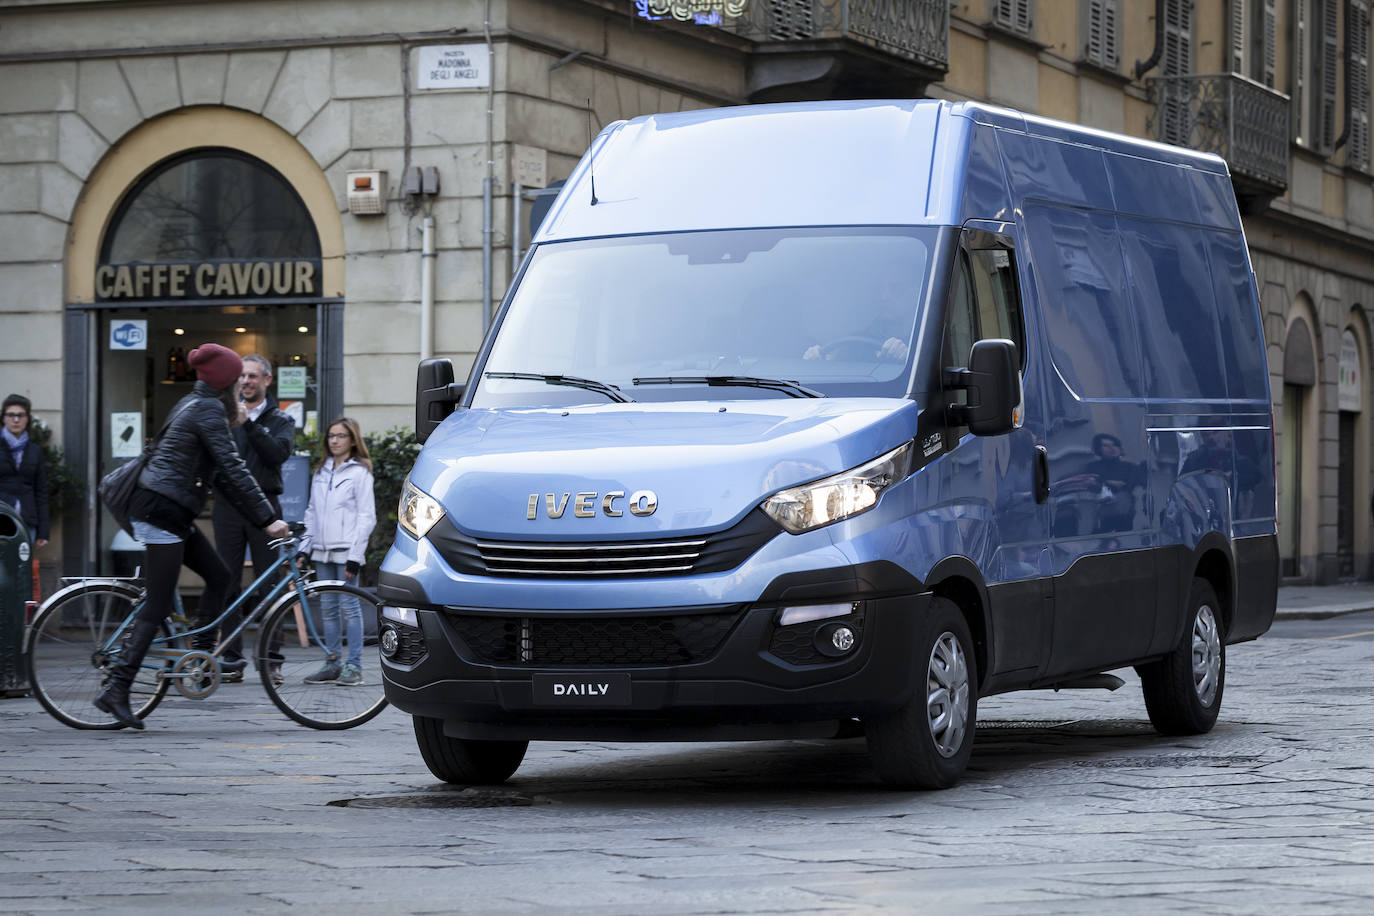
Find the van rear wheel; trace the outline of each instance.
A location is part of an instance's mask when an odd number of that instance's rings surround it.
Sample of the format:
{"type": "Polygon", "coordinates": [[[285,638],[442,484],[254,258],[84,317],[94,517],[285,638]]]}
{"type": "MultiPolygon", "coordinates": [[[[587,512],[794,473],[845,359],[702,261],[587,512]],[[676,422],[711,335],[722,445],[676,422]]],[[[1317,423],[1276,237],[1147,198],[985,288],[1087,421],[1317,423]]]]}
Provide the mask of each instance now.
{"type": "Polygon", "coordinates": [[[444,733],[442,720],[413,715],[414,730],[421,755],[432,774],[445,782],[466,785],[490,785],[502,783],[512,775],[523,761],[528,745],[528,741],[486,741],[455,738],[444,733]]]}
{"type": "Polygon", "coordinates": [[[956,605],[947,599],[935,598],[920,626],[914,657],[919,668],[916,689],[908,702],[895,712],[866,722],[867,745],[873,766],[882,781],[895,788],[936,789],[952,787],[964,773],[971,753],[976,722],[977,674],[969,627],[956,605]]]}
{"type": "Polygon", "coordinates": [[[1225,643],[1221,613],[1214,589],[1205,579],[1193,579],[1188,601],[1188,626],[1179,643],[1169,655],[1159,661],[1136,667],[1142,681],[1145,704],[1151,722],[1160,733],[1167,735],[1189,735],[1206,733],[1212,729],[1218,717],[1223,695],[1225,675],[1225,643]]]}

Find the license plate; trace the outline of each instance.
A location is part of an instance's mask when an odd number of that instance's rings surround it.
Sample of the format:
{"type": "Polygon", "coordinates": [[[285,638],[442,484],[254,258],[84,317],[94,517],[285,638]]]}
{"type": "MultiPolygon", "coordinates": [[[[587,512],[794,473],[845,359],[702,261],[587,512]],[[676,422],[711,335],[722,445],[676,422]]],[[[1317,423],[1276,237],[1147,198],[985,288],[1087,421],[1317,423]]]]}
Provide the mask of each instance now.
{"type": "Polygon", "coordinates": [[[617,707],[631,705],[631,677],[627,672],[605,674],[533,674],[533,697],[536,704],[545,706],[584,707],[617,707]]]}

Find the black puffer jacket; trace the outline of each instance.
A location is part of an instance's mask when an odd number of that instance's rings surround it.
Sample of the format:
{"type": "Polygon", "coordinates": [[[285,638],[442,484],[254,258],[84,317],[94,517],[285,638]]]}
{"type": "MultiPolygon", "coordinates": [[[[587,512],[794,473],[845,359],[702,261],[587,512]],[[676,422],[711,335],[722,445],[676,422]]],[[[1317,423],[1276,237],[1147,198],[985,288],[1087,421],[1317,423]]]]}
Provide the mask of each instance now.
{"type": "Polygon", "coordinates": [[[213,478],[217,490],[230,500],[240,513],[254,525],[263,528],[276,519],[276,514],[236,449],[222,402],[207,382],[198,381],[191,392],[173,407],[171,424],[165,431],[139,478],[138,487],[155,497],[149,500],[145,494],[136,494],[131,507],[132,517],[172,530],[169,515],[179,516],[174,520],[188,525],[205,505],[213,478]]]}

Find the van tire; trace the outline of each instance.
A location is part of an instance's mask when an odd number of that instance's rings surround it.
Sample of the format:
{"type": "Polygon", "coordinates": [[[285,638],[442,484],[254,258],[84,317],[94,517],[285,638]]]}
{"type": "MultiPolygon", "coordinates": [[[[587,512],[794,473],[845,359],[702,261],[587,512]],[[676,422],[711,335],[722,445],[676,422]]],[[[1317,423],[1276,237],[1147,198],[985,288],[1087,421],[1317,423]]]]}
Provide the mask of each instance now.
{"type": "Polygon", "coordinates": [[[1151,722],[1160,733],[1167,735],[1194,735],[1210,732],[1219,716],[1225,681],[1225,640],[1224,625],[1215,591],[1207,580],[1195,577],[1189,592],[1187,626],[1178,645],[1169,655],[1155,662],[1138,666],[1146,708],[1151,722]]]}
{"type": "Polygon", "coordinates": [[[957,783],[966,768],[972,749],[976,723],[977,671],[970,630],[957,605],[947,599],[935,598],[919,627],[913,658],[917,668],[913,694],[906,704],[894,712],[869,720],[866,724],[867,745],[872,764],[882,782],[892,787],[927,790],[948,788],[957,783]],[[932,721],[930,709],[937,709],[936,721],[932,721]],[[952,703],[944,702],[953,689],[952,703]]]}
{"type": "Polygon", "coordinates": [[[502,783],[514,773],[522,762],[528,747],[528,741],[487,741],[455,738],[444,734],[443,720],[413,715],[414,732],[421,755],[432,774],[445,782],[466,785],[490,785],[502,783]]]}

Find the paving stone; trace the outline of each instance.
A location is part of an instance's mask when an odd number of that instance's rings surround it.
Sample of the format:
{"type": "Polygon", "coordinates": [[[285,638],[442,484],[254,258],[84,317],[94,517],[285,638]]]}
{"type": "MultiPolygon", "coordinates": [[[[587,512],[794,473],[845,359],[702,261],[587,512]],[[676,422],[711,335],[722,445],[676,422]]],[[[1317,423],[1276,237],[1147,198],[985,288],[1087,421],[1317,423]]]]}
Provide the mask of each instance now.
{"type": "Polygon", "coordinates": [[[838,912],[1141,913],[1363,912],[1374,889],[1374,780],[1367,763],[1374,707],[1342,701],[1312,671],[1371,670],[1374,642],[1270,645],[1271,637],[1231,649],[1223,723],[1210,735],[1180,741],[1152,733],[1137,694],[1013,694],[983,705],[996,719],[981,732],[967,780],[945,793],[893,793],[879,787],[867,765],[862,741],[717,744],[536,743],[504,792],[532,799],[531,806],[496,808],[342,808],[331,801],[397,799],[420,806],[452,795],[422,766],[406,717],[392,710],[358,730],[326,735],[290,724],[256,689],[226,689],[199,704],[174,696],[155,712],[145,733],[86,733],[58,726],[30,699],[0,700],[0,878],[6,912],[127,912],[170,909],[186,899],[232,900],[236,913],[314,912],[345,898],[348,912],[834,913],[838,912]]]}

